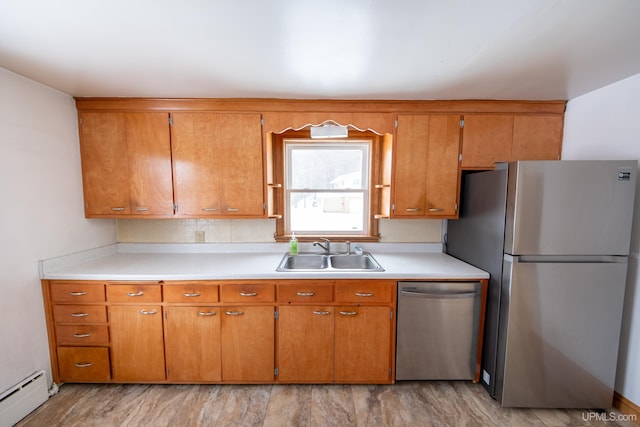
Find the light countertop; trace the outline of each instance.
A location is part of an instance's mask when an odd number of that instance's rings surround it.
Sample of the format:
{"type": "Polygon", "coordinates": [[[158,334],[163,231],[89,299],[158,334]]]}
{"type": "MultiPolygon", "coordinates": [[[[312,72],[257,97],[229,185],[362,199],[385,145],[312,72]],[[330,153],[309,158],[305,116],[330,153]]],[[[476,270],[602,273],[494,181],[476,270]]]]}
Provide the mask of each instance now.
{"type": "Polygon", "coordinates": [[[363,245],[386,271],[380,272],[325,271],[279,272],[276,269],[288,247],[282,244],[115,244],[78,253],[40,261],[40,274],[42,279],[91,280],[208,280],[261,279],[425,279],[481,279],[490,277],[487,273],[441,252],[441,244],[369,244],[363,245]]]}

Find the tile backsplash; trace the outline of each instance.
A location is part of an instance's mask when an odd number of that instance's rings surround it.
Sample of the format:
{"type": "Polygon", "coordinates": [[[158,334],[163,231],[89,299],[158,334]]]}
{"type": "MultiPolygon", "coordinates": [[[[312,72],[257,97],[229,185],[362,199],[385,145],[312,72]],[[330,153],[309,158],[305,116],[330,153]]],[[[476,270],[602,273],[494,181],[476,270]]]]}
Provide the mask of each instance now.
{"type": "MultiPolygon", "coordinates": [[[[207,243],[266,242],[274,242],[275,219],[257,219],[253,220],[231,219],[120,219],[117,223],[118,242],[125,243],[192,243],[201,241],[207,243]]],[[[441,242],[443,220],[380,220],[379,228],[381,236],[380,242],[414,242],[437,243],[441,242]]]]}

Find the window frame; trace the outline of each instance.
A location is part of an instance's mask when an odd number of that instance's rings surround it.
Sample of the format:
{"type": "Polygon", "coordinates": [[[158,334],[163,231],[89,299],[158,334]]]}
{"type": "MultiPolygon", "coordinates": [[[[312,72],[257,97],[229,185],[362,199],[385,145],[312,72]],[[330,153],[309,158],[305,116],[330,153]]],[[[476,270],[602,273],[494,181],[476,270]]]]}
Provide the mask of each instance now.
{"type": "MultiPolygon", "coordinates": [[[[313,241],[322,237],[337,241],[367,241],[374,242],[380,240],[379,231],[379,218],[384,217],[375,213],[380,210],[381,202],[380,191],[373,191],[378,188],[377,183],[382,182],[382,174],[381,170],[383,137],[371,131],[355,132],[350,130],[350,136],[346,138],[338,138],[332,139],[333,143],[349,140],[367,140],[371,141],[369,157],[370,157],[369,177],[369,212],[367,212],[368,228],[368,234],[364,235],[344,234],[314,234],[296,235],[299,241],[313,241]]],[[[284,192],[285,178],[285,139],[316,141],[311,139],[309,129],[291,130],[280,133],[272,133],[269,152],[268,167],[273,178],[268,186],[270,202],[270,217],[276,220],[276,231],[273,238],[278,242],[287,242],[291,235],[286,231],[284,207],[285,201],[284,192]]]]}
{"type": "Polygon", "coordinates": [[[294,231],[298,237],[326,235],[340,235],[351,238],[369,235],[371,204],[371,185],[372,150],[373,142],[367,138],[347,138],[340,141],[333,139],[308,139],[287,138],[283,139],[284,147],[284,170],[284,206],[283,206],[285,233],[289,234],[294,231]],[[293,170],[291,166],[293,151],[311,149],[318,151],[334,151],[349,150],[362,152],[361,172],[362,171],[360,188],[292,188],[293,170]],[[292,230],[291,225],[292,221],[291,198],[294,194],[302,194],[305,193],[328,194],[358,194],[362,195],[363,210],[361,215],[362,225],[362,231],[328,230],[322,232],[319,230],[292,230]]]}

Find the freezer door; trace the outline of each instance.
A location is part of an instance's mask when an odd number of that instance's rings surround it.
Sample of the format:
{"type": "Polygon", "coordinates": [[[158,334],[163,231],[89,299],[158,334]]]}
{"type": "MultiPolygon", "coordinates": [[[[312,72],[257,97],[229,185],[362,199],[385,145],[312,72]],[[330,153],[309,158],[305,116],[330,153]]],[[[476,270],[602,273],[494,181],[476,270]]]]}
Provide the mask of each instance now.
{"type": "Polygon", "coordinates": [[[560,262],[526,263],[505,257],[505,278],[503,282],[503,295],[497,392],[497,399],[506,407],[592,408],[610,408],[612,403],[627,269],[626,257],[617,257],[617,262],[582,263],[560,262]]]}
{"type": "Polygon", "coordinates": [[[628,255],[636,184],[637,161],[522,161],[508,164],[508,190],[505,238],[505,252],[514,255],[628,255]]]}

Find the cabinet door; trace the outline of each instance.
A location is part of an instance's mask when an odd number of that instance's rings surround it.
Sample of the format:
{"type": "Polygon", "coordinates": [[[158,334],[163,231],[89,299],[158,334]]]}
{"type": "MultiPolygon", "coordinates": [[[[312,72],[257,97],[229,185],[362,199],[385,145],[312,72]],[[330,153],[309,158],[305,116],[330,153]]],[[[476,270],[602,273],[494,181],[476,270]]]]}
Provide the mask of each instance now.
{"type": "Polygon", "coordinates": [[[111,306],[109,310],[111,341],[111,350],[113,377],[115,381],[157,381],[165,379],[165,367],[163,333],[162,310],[160,305],[141,305],[139,306],[111,306]]]}
{"type": "Polygon", "coordinates": [[[500,115],[466,114],[464,117],[464,125],[462,143],[462,158],[461,167],[472,169],[494,169],[494,162],[505,161],[509,161],[513,158],[511,151],[512,147],[514,119],[513,115],[500,115]]]}
{"type": "Polygon", "coordinates": [[[390,308],[373,306],[363,307],[337,307],[335,323],[335,378],[337,382],[343,382],[366,383],[370,382],[381,383],[391,382],[391,352],[392,340],[391,329],[392,321],[390,308]]]}
{"type": "Polygon", "coordinates": [[[460,143],[460,115],[399,115],[395,155],[394,180],[394,202],[393,217],[455,217],[457,210],[458,191],[459,185],[458,170],[460,143]]]}
{"type": "Polygon", "coordinates": [[[264,182],[260,114],[192,112],[186,113],[173,113],[172,140],[175,196],[178,207],[177,214],[187,216],[264,216],[264,182]]]}
{"type": "Polygon", "coordinates": [[[221,381],[220,340],[220,311],[218,307],[167,307],[165,311],[165,347],[167,362],[168,379],[174,381],[221,381]]]}
{"type": "Polygon", "coordinates": [[[168,114],[161,113],[81,112],[80,117],[80,135],[86,216],[149,215],[167,216],[173,214],[173,200],[171,174],[171,161],[168,114]]]}
{"type": "Polygon", "coordinates": [[[238,306],[236,307],[221,307],[221,337],[222,381],[251,382],[270,382],[274,380],[274,348],[275,344],[274,337],[274,306],[238,306]]]}
{"type": "Polygon", "coordinates": [[[514,116],[514,129],[512,151],[512,160],[560,160],[563,132],[563,117],[559,116],[514,116]]]}
{"type": "Polygon", "coordinates": [[[334,307],[304,306],[283,306],[279,307],[278,328],[278,380],[286,382],[332,382],[334,375],[334,307]]]}

